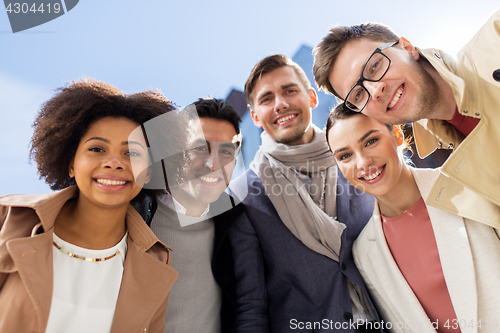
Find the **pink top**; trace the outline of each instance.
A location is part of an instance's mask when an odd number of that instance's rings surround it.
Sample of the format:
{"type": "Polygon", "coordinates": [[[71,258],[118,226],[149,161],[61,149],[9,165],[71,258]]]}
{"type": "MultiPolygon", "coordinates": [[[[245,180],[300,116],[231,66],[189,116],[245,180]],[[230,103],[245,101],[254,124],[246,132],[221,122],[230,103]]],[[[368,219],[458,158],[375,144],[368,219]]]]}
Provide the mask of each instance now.
{"type": "Polygon", "coordinates": [[[388,218],[381,215],[383,228],[387,243],[393,257],[401,272],[416,296],[432,323],[438,323],[438,332],[460,332],[459,326],[456,330],[451,329],[456,326],[456,316],[446,284],[440,261],[438,250],[433,230],[424,200],[421,199],[405,212],[394,218],[388,218]],[[444,326],[448,320],[449,328],[444,326]]]}

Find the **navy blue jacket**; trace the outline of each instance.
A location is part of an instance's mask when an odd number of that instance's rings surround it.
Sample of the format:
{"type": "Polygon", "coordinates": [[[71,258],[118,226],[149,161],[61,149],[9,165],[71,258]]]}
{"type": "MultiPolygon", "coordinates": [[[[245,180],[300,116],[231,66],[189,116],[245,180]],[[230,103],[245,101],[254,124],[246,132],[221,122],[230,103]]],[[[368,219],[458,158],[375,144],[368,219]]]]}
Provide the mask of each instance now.
{"type": "Polygon", "coordinates": [[[231,190],[238,195],[248,189],[248,195],[242,200],[246,210],[233,225],[229,233],[229,237],[232,247],[237,285],[237,332],[332,332],[340,330],[347,332],[353,332],[347,324],[352,317],[351,305],[346,282],[347,277],[361,287],[370,302],[373,312],[379,321],[378,315],[369,297],[362,279],[354,263],[351,250],[353,242],[372,215],[374,204],[374,198],[354,189],[339,172],[337,182],[337,210],[338,220],[346,224],[341,240],[340,263],[313,251],[296,238],[282,222],[270,200],[267,196],[260,178],[252,171],[248,170],[245,177],[240,177],[230,184],[231,190]]]}

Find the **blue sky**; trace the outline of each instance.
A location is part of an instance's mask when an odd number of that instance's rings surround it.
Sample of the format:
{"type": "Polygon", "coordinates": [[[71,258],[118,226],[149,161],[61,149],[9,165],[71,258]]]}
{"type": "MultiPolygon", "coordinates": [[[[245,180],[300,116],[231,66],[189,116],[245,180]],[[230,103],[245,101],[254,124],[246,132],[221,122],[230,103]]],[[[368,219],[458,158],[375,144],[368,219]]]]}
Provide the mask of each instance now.
{"type": "Polygon", "coordinates": [[[74,9],[53,21],[16,34],[12,34],[6,12],[0,12],[0,132],[0,195],[15,193],[42,193],[50,191],[47,185],[37,177],[35,165],[28,164],[28,147],[32,132],[31,125],[42,103],[51,97],[55,89],[71,81],[87,76],[110,83],[128,93],[156,88],[181,107],[203,96],[225,97],[232,88],[242,89],[248,74],[256,62],[271,53],[281,53],[292,56],[302,44],[314,46],[332,25],[348,25],[371,21],[385,23],[419,47],[437,47],[453,55],[469,40],[495,10],[499,8],[498,0],[388,1],[314,1],[182,1],[81,0],[74,9]]]}

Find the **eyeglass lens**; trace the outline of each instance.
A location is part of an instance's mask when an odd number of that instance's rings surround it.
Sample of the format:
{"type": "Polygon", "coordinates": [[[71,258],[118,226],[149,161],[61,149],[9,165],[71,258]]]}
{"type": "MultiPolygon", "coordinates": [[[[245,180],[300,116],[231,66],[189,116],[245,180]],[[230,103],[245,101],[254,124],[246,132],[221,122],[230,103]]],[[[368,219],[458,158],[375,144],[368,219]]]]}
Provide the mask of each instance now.
{"type": "MultiPolygon", "coordinates": [[[[362,73],[362,79],[374,82],[379,81],[383,77],[389,66],[390,62],[388,58],[380,52],[372,54],[372,55],[366,63],[362,73]]],[[[356,111],[361,110],[365,106],[369,99],[370,95],[364,86],[360,84],[356,84],[350,92],[346,100],[349,104],[346,103],[348,107],[356,111]]]]}

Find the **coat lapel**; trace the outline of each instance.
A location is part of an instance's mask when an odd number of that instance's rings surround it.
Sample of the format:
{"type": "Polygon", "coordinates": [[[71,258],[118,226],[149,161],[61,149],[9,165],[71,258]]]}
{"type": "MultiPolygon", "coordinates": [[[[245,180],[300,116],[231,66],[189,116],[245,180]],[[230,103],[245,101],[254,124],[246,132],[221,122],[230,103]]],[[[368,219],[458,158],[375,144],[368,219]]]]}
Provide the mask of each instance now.
{"type": "Polygon", "coordinates": [[[337,220],[341,222],[346,223],[345,222],[349,215],[350,205],[350,201],[353,196],[349,195],[342,195],[341,191],[348,189],[349,184],[345,178],[339,171],[337,174],[337,193],[336,197],[337,203],[337,220]]]}
{"type": "Polygon", "coordinates": [[[369,253],[370,260],[367,262],[369,270],[363,268],[366,275],[370,277],[369,282],[380,296],[386,301],[386,304],[380,305],[386,311],[390,311],[384,315],[397,320],[410,318],[412,322],[422,323],[424,329],[419,332],[435,332],[425,324],[430,321],[420,303],[396,264],[388,247],[382,227],[381,219],[378,204],[376,204],[373,216],[367,227],[367,231],[368,245],[366,253],[369,253]]]}
{"type": "MultiPolygon", "coordinates": [[[[230,209],[224,211],[217,215],[213,216],[215,231],[214,248],[213,253],[212,262],[214,262],[225,238],[229,230],[233,224],[239,217],[243,213],[244,209],[244,205],[238,204],[230,209]]],[[[227,193],[223,192],[221,196],[217,202],[210,204],[216,206],[218,201],[223,200],[223,202],[227,202],[230,197],[227,193]]]]}
{"type": "MultiPolygon", "coordinates": [[[[431,206],[426,206],[430,218],[436,241],[442,268],[449,294],[458,320],[463,319],[472,320],[477,324],[477,291],[474,265],[469,241],[463,218],[431,206]]],[[[430,170],[412,170],[415,180],[424,200],[426,200],[434,182],[439,174],[439,169],[430,170]]],[[[477,328],[471,326],[462,328],[462,332],[477,332],[477,328]]]]}
{"type": "MultiPolygon", "coordinates": [[[[464,223],[463,218],[429,206],[427,206],[437,244],[442,269],[450,297],[458,320],[463,319],[472,320],[475,324],[477,321],[477,294],[474,265],[468,238],[464,223]]],[[[469,327],[463,327],[461,332],[476,332],[477,329],[469,327]]]]}
{"type": "Polygon", "coordinates": [[[124,271],[114,316],[111,333],[132,332],[144,332],[149,326],[154,315],[160,310],[163,303],[167,298],[178,274],[172,267],[168,265],[170,255],[167,251],[168,247],[161,243],[134,208],[130,206],[127,212],[126,222],[129,235],[127,253],[124,265],[124,271]]]}
{"type": "Polygon", "coordinates": [[[7,248],[11,256],[28,293],[34,305],[39,325],[39,332],[45,332],[51,306],[53,287],[53,258],[52,241],[53,239],[52,232],[46,232],[34,237],[15,239],[8,242],[7,248]]]}
{"type": "Polygon", "coordinates": [[[111,333],[132,332],[143,332],[145,328],[149,327],[150,321],[158,310],[159,306],[167,297],[175,281],[178,274],[174,269],[145,252],[140,248],[129,238],[128,243],[127,255],[124,266],[124,272],[112,326],[111,333]]]}
{"type": "MultiPolygon", "coordinates": [[[[345,242],[347,238],[352,239],[356,238],[365,226],[371,215],[375,199],[373,196],[363,193],[362,191],[351,186],[341,172],[338,172],[337,181],[337,193],[336,197],[337,203],[337,220],[347,225],[347,227],[344,231],[342,237],[342,241],[345,242]]],[[[341,255],[351,251],[346,251],[341,249],[341,255]]]]}

